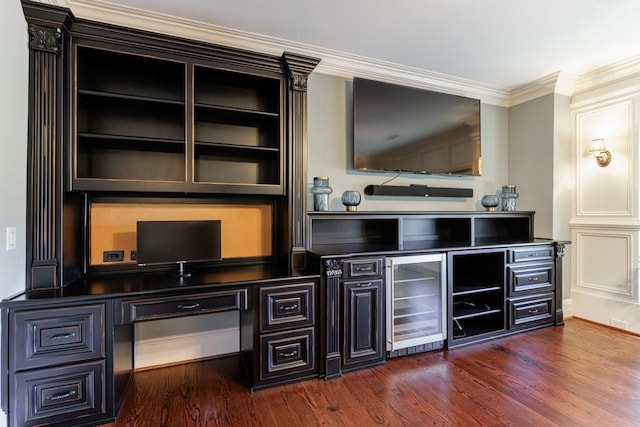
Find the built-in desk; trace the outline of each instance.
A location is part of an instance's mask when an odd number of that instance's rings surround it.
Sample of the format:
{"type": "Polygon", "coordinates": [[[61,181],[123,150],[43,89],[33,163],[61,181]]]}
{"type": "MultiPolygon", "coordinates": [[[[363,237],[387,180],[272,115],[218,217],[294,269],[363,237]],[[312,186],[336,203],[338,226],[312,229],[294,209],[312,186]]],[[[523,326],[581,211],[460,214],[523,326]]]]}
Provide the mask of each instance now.
{"type": "Polygon", "coordinates": [[[241,356],[248,373],[248,387],[255,389],[317,376],[316,327],[317,275],[286,276],[280,271],[263,266],[219,268],[214,271],[194,271],[190,278],[184,279],[165,273],[110,275],[90,278],[70,284],[64,288],[19,294],[0,303],[2,314],[2,368],[8,375],[2,376],[2,409],[8,413],[10,426],[21,426],[49,424],[97,425],[113,421],[122,403],[134,366],[133,341],[133,323],[235,310],[240,313],[240,342],[241,356]]]}

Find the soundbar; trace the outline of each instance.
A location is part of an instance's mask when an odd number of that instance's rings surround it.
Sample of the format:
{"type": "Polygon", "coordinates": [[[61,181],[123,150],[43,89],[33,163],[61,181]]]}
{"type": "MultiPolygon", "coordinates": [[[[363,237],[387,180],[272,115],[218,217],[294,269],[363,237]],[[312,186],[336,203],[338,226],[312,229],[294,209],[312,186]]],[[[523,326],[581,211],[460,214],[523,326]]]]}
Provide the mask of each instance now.
{"type": "Polygon", "coordinates": [[[469,188],[457,188],[431,187],[424,185],[396,186],[380,185],[367,185],[364,190],[365,195],[382,196],[395,196],[418,197],[459,197],[468,198],[473,197],[473,189],[469,188]]]}

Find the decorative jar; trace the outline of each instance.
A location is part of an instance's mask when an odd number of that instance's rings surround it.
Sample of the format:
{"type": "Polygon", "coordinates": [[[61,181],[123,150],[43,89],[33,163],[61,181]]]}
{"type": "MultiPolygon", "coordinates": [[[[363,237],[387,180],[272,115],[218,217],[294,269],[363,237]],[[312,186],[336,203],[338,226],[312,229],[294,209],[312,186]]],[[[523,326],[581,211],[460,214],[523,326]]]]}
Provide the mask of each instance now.
{"type": "Polygon", "coordinates": [[[314,203],[314,211],[329,211],[329,196],[333,190],[329,185],[329,177],[314,177],[313,182],[313,186],[312,190],[314,203]]]}
{"type": "Polygon", "coordinates": [[[496,195],[484,195],[481,200],[481,203],[483,207],[484,207],[486,211],[491,211],[491,212],[495,211],[497,206],[500,204],[500,200],[498,196],[496,195]]]}
{"type": "Polygon", "coordinates": [[[502,187],[502,191],[501,195],[502,201],[502,211],[516,211],[516,199],[520,196],[516,191],[516,185],[506,185],[502,187]]]}
{"type": "Polygon", "coordinates": [[[357,210],[357,206],[361,203],[361,195],[358,191],[354,190],[348,190],[343,192],[341,199],[342,203],[346,206],[346,210],[352,212],[357,210]]]}

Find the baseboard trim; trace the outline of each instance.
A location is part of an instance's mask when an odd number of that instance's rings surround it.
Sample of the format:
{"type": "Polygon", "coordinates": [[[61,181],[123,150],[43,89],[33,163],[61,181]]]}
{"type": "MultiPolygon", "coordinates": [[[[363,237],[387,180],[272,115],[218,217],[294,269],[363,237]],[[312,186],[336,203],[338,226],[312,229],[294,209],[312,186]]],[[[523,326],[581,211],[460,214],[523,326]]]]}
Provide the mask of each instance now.
{"type": "Polygon", "coordinates": [[[141,340],[137,340],[134,345],[135,370],[174,364],[239,352],[239,328],[226,328],[209,331],[141,340]]]}

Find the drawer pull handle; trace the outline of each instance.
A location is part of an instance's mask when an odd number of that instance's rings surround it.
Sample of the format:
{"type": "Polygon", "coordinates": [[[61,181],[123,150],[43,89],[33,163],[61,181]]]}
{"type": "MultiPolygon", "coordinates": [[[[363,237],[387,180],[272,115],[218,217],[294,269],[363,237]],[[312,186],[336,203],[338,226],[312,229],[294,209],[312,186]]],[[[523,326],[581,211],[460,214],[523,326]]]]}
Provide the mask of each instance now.
{"type": "Polygon", "coordinates": [[[281,352],[277,355],[280,357],[288,358],[289,357],[297,356],[298,353],[297,350],[295,350],[287,353],[283,352],[281,352]]]}
{"type": "Polygon", "coordinates": [[[62,340],[71,338],[76,336],[76,334],[74,333],[64,333],[60,334],[52,335],[50,338],[50,340],[62,340]]]}
{"type": "Polygon", "coordinates": [[[357,271],[370,271],[374,268],[373,267],[372,265],[369,265],[365,266],[356,266],[355,269],[357,271]]]}
{"type": "Polygon", "coordinates": [[[527,279],[531,282],[532,281],[538,281],[538,277],[536,276],[532,276],[534,277],[529,277],[529,279],[527,279]]]}
{"type": "Polygon", "coordinates": [[[59,393],[52,396],[50,398],[51,401],[55,401],[59,400],[66,399],[75,395],[76,394],[76,390],[72,390],[65,393],[59,393]]]}
{"type": "Polygon", "coordinates": [[[532,257],[536,257],[540,255],[537,253],[531,253],[527,256],[532,257]]]}
{"type": "Polygon", "coordinates": [[[188,305],[179,304],[176,308],[180,310],[187,310],[196,309],[200,307],[200,305],[199,303],[196,303],[188,305]]]}
{"type": "Polygon", "coordinates": [[[298,308],[298,304],[294,304],[287,306],[283,306],[282,309],[284,311],[292,311],[297,309],[298,308]]]}
{"type": "Polygon", "coordinates": [[[534,308],[535,309],[530,309],[529,312],[531,314],[536,314],[540,311],[538,309],[534,308]]]}
{"type": "Polygon", "coordinates": [[[372,281],[367,283],[359,283],[355,286],[360,287],[369,287],[373,285],[372,281]]]}

